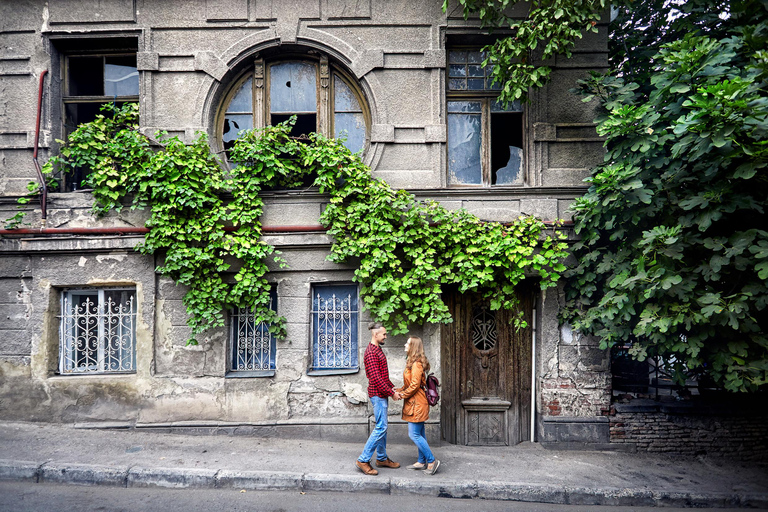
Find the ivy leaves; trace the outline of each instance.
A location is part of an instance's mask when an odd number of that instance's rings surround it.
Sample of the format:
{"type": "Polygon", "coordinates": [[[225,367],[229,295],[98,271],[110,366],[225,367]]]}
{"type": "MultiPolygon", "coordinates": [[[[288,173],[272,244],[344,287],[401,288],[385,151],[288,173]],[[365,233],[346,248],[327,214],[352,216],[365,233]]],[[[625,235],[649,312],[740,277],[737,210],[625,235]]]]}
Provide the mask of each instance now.
{"type": "Polygon", "coordinates": [[[739,11],[735,5],[731,15],[743,24],[721,39],[692,34],[662,47],[649,63],[650,85],[637,95],[638,84],[625,85],[620,78],[593,76],[582,83],[585,94],[600,97],[607,111],[599,120],[598,132],[606,138],[607,160],[589,177],[590,191],[573,205],[581,241],[573,247],[579,263],[568,273],[566,319],[585,332],[600,336],[604,347],[632,344],[632,353],[640,359],[657,355],[670,362],[681,383],[689,373],[709,375],[730,391],[752,391],[768,384],[768,250],[768,226],[765,215],[768,186],[764,173],[768,165],[768,76],[762,49],[768,41],[768,25],[755,14],[764,8],[756,5],[739,11]]]}
{"type": "MultiPolygon", "coordinates": [[[[46,163],[47,173],[84,166],[93,170],[87,179],[95,198],[94,211],[99,214],[123,208],[123,202],[130,199],[132,208],[148,208],[151,213],[146,225],[150,230],[139,250],[164,257],[156,270],[189,288],[184,298],[193,335],[189,343],[206,330],[224,325],[224,312],[231,308],[252,307],[256,322],[266,321],[277,338],[285,335],[285,320],[269,308],[271,284],[266,280],[268,258],[285,265],[273,247],[263,241],[260,219],[264,206],[260,192],[269,187],[294,187],[311,182],[330,198],[320,220],[334,239],[328,259],[335,262],[358,261],[354,279],[361,284],[361,297],[373,317],[389,325],[393,333],[405,333],[410,323],[451,323],[451,315],[441,298],[445,286],[454,286],[461,292],[478,291],[491,301],[491,308],[514,310],[520,305],[514,288],[529,275],[538,275],[542,289],[554,285],[565,268],[561,262],[566,256],[565,235],[555,230],[549,235],[543,222],[528,216],[508,225],[482,222],[464,210],[450,211],[434,201],[420,202],[404,190],[393,191],[385,182],[373,178],[369,169],[339,141],[314,133],[300,140],[289,136],[294,119],[280,125],[244,132],[228,154],[233,167],[226,173],[202,134],[188,146],[177,138],[161,139],[162,148],[155,150],[138,130],[138,108],[130,104],[77,129],[62,150],[62,156],[46,163]]],[[[525,326],[521,312],[513,318],[517,327],[525,326]]]]}
{"type": "MultiPolygon", "coordinates": [[[[544,62],[559,55],[570,58],[576,41],[582,38],[585,32],[597,32],[597,23],[600,19],[600,14],[606,7],[606,0],[535,0],[528,2],[527,16],[522,18],[508,16],[509,9],[518,4],[518,0],[458,0],[466,20],[471,16],[478,16],[484,27],[508,29],[512,34],[499,38],[495,43],[482,48],[488,54],[483,66],[493,66],[492,75],[495,83],[502,85],[499,99],[505,106],[516,100],[526,100],[530,88],[542,87],[549,79],[552,71],[551,67],[534,63],[534,51],[538,62],[544,62]]],[[[443,11],[447,11],[449,2],[444,0],[443,11]]]]}

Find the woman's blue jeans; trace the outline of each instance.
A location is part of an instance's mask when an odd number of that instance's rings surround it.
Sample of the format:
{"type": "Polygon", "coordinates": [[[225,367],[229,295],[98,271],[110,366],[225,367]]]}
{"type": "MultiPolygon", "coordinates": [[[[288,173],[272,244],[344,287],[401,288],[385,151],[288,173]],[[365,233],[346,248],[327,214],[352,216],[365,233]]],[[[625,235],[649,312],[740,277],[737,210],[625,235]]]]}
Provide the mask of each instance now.
{"type": "Polygon", "coordinates": [[[387,460],[386,447],[388,420],[387,416],[388,412],[388,398],[383,398],[376,396],[371,396],[370,399],[373,406],[375,426],[369,437],[367,442],[361,455],[357,460],[361,462],[369,462],[372,458],[374,451],[377,453],[377,460],[382,461],[387,460]]]}
{"type": "Polygon", "coordinates": [[[429,447],[425,434],[425,422],[415,423],[408,422],[408,431],[410,439],[415,443],[418,449],[418,463],[427,464],[434,462],[435,458],[429,447]]]}

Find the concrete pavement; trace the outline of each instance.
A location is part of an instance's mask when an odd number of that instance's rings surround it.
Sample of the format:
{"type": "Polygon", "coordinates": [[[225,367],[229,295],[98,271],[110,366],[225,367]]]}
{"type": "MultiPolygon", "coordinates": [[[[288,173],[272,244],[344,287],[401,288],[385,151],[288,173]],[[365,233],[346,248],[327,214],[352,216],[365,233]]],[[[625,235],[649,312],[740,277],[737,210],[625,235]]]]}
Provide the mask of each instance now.
{"type": "Polygon", "coordinates": [[[416,460],[416,448],[408,441],[390,441],[387,454],[404,466],[398,469],[380,469],[377,477],[363,475],[354,465],[364,442],[347,443],[334,441],[253,437],[249,436],[172,434],[138,429],[98,429],[59,425],[0,421],[0,480],[22,480],[35,482],[130,487],[221,488],[275,490],[362,492],[589,505],[768,508],[768,463],[745,463],[731,460],[613,452],[547,450],[537,444],[525,443],[512,447],[467,447],[442,443],[431,446],[441,462],[439,474],[431,476],[404,468],[416,460]]]}

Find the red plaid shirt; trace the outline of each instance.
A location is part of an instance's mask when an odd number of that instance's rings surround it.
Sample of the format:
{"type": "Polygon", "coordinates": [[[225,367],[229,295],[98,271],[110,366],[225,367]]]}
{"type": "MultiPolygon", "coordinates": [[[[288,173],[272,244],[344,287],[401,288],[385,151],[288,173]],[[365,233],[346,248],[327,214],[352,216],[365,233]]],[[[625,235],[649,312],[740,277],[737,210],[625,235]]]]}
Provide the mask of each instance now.
{"type": "Polygon", "coordinates": [[[366,375],[369,381],[368,396],[377,396],[383,398],[387,398],[393,395],[393,390],[394,386],[389,378],[388,367],[386,357],[381,348],[370,342],[365,351],[364,360],[366,375]]]}

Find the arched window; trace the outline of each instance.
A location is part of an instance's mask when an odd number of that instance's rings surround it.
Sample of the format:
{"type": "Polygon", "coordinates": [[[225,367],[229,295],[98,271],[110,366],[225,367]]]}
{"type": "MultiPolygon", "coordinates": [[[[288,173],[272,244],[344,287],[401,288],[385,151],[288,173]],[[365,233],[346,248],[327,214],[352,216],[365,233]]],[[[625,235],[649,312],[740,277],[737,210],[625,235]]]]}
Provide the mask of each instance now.
{"type": "Polygon", "coordinates": [[[278,124],[296,115],[297,120],[292,132],[295,137],[317,131],[328,137],[344,137],[346,146],[353,152],[359,152],[366,147],[370,123],[364,98],[349,76],[331,63],[324,56],[319,58],[301,57],[289,59],[256,59],[251,69],[236,81],[225,99],[218,126],[218,133],[225,150],[230,149],[243,130],[278,124]]]}

